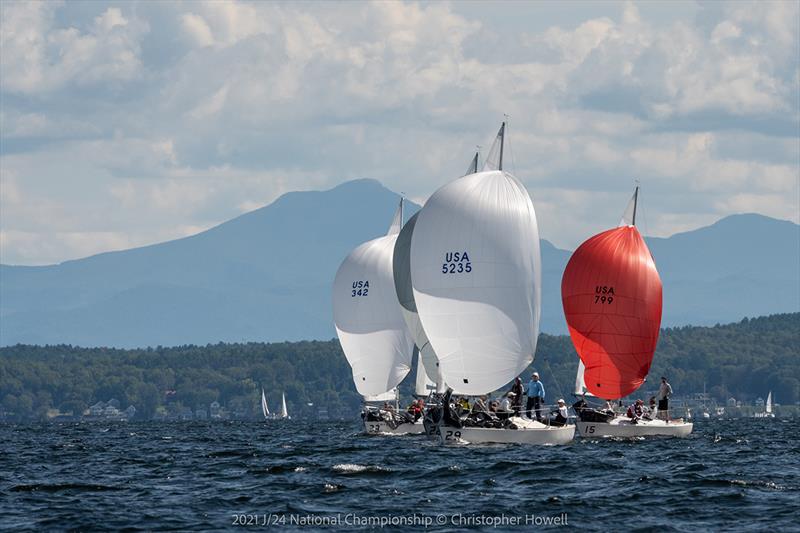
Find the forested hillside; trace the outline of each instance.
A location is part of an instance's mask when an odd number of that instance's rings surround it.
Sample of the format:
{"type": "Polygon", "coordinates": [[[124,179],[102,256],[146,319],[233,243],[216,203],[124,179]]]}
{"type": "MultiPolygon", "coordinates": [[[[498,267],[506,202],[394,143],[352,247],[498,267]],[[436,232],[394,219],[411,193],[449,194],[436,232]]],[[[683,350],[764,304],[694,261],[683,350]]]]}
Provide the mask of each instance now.
{"type": "MultiPolygon", "coordinates": [[[[0,349],[0,409],[7,420],[44,418],[55,409],[79,414],[98,401],[118,400],[122,408],[134,404],[137,418],[151,418],[158,410],[176,412],[184,408],[205,409],[215,400],[230,410],[256,416],[261,386],[266,390],[269,402],[276,407],[284,390],[293,416],[312,416],[322,407],[335,417],[355,416],[361,400],[352,383],[350,371],[337,340],[321,342],[223,344],[130,350],[60,346],[40,346],[18,345],[0,349]]],[[[685,327],[662,330],[649,381],[636,396],[644,396],[657,385],[660,375],[668,375],[678,396],[703,391],[704,381],[708,391],[721,402],[731,396],[749,403],[771,390],[778,401],[786,406],[800,401],[800,314],[794,313],[744,320],[738,323],[711,327],[685,327]]],[[[541,335],[534,367],[540,372],[552,401],[553,396],[568,396],[574,383],[576,358],[568,336],[541,335]]],[[[400,389],[408,399],[413,378],[410,374],[400,389]]]]}

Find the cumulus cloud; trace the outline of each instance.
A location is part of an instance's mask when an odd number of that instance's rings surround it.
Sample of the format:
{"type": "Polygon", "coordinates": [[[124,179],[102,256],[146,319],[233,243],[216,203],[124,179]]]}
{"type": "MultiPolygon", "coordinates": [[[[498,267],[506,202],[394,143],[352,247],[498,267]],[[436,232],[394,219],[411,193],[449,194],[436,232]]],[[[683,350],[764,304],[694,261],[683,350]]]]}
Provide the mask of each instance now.
{"type": "Polygon", "coordinates": [[[665,235],[710,222],[726,214],[750,210],[799,221],[798,204],[800,64],[797,2],[711,3],[662,16],[649,4],[598,5],[584,13],[544,5],[503,4],[503,17],[492,17],[492,7],[470,4],[377,2],[348,4],[227,2],[88,4],[3,2],[0,62],[2,66],[0,244],[4,262],[37,263],[77,257],[84,253],[183,236],[188,228],[205,228],[270,201],[285,191],[331,187],[348,178],[373,177],[419,201],[462,171],[478,144],[486,147],[504,114],[510,115],[509,163],[534,196],[544,237],[567,247],[618,220],[635,179],[641,180],[650,233],[665,235]],[[556,24],[540,17],[526,25],[533,10],[552,15],[556,24]],[[60,238],[64,231],[81,237],[60,238]]]}

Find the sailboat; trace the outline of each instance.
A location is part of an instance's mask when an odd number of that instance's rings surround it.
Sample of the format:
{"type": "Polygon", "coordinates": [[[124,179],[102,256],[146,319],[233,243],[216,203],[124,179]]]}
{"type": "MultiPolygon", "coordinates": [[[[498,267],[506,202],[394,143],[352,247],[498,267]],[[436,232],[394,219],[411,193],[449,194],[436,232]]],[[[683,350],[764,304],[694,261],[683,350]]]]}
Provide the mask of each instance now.
{"type": "Polygon", "coordinates": [[[773,418],[776,416],[773,412],[773,403],[771,390],[768,394],[765,404],[765,408],[764,412],[755,413],[754,416],[756,418],[773,418]]]}
{"type": "Polygon", "coordinates": [[[268,420],[275,417],[270,413],[268,405],[265,394],[264,390],[262,387],[261,396],[261,405],[262,411],[264,418],[268,420]]]}
{"type": "Polygon", "coordinates": [[[282,393],[282,400],[281,411],[279,417],[282,419],[291,419],[290,415],[288,413],[285,395],[285,393],[282,393]]]}
{"type": "MultiPolygon", "coordinates": [[[[410,275],[414,303],[420,324],[439,364],[437,377],[462,394],[483,395],[502,387],[520,374],[533,361],[539,328],[541,278],[539,236],[533,203],[525,187],[502,167],[505,126],[504,122],[483,168],[444,185],[431,196],[417,215],[410,246],[410,275]]],[[[573,438],[575,426],[556,427],[512,417],[512,423],[503,427],[463,427],[461,419],[449,420],[438,429],[441,442],[514,442],[544,444],[567,443],[573,438]]]]}
{"type": "Polygon", "coordinates": [[[337,334],[346,358],[351,366],[355,387],[366,403],[362,415],[367,433],[422,433],[422,424],[399,423],[394,414],[371,407],[368,402],[384,401],[391,396],[396,401],[397,395],[396,388],[410,370],[414,351],[414,340],[407,327],[395,294],[392,263],[395,244],[402,226],[403,212],[402,198],[386,235],[361,244],[346,257],[338,269],[333,286],[333,313],[337,334]]]}
{"type": "MultiPolygon", "coordinates": [[[[662,314],[662,286],[655,263],[645,242],[635,225],[639,189],[638,185],[619,226],[596,235],[581,244],[571,256],[562,278],[562,301],[571,339],[579,357],[575,394],[583,397],[593,396],[607,400],[616,400],[632,394],[643,384],[648,373],[656,347],[662,314]]],[[[685,436],[691,432],[692,424],[681,419],[674,421],[640,419],[635,422],[624,416],[601,413],[587,408],[578,410],[579,419],[576,423],[580,435],[627,437],[650,435],[685,436]]]]}
{"type": "MultiPolygon", "coordinates": [[[[422,379],[421,375],[425,374],[425,381],[434,385],[424,389],[429,392],[443,393],[447,386],[440,372],[438,358],[431,345],[420,320],[417,310],[411,278],[411,243],[419,212],[412,216],[402,228],[395,243],[393,258],[393,274],[396,294],[404,320],[419,352],[418,362],[417,383],[422,379]]],[[[476,152],[470,163],[465,175],[475,174],[478,170],[479,153],[476,152]]],[[[416,394],[421,397],[424,391],[421,387],[417,387],[416,394]]]]}

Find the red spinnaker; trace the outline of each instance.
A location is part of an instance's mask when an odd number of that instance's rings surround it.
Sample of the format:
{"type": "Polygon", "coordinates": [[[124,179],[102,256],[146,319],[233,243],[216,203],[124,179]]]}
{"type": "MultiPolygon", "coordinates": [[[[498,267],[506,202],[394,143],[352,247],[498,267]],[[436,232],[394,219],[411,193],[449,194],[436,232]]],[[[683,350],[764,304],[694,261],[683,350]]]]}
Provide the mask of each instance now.
{"type": "Polygon", "coordinates": [[[584,381],[589,392],[603,399],[617,399],[629,395],[642,385],[650,367],[657,343],[662,313],[662,284],[650,251],[635,226],[622,226],[598,234],[584,242],[573,254],[566,267],[562,280],[562,302],[572,341],[585,367],[584,381]]]}

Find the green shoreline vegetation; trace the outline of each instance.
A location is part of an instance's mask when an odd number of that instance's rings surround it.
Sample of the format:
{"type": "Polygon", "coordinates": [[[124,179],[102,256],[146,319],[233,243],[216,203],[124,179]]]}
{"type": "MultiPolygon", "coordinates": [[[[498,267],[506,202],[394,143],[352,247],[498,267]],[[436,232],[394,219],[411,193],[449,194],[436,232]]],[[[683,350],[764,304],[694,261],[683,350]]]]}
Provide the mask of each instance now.
{"type": "MultiPolygon", "coordinates": [[[[337,340],[272,343],[242,343],[133,349],[87,348],[64,345],[42,346],[18,345],[0,348],[0,421],[45,420],[56,416],[78,418],[88,414],[89,407],[114,399],[120,410],[135,405],[133,419],[180,418],[182,413],[208,413],[209,407],[216,401],[225,415],[235,418],[256,418],[260,416],[260,391],[263,386],[273,412],[279,407],[281,392],[285,392],[291,415],[297,417],[355,418],[362,402],[353,385],[350,369],[337,340]]],[[[733,397],[744,407],[730,408],[728,414],[744,416],[754,411],[754,402],[772,390],[778,416],[798,416],[800,393],[800,312],[743,320],[737,323],[707,327],[689,326],[662,330],[648,382],[634,396],[648,398],[662,374],[668,376],[677,397],[695,395],[707,389],[709,401],[724,407],[733,397]]],[[[562,397],[569,399],[575,377],[577,358],[568,336],[541,335],[533,368],[539,371],[547,388],[549,401],[562,397]]],[[[403,400],[411,398],[414,377],[412,371],[400,386],[403,400]]]]}

